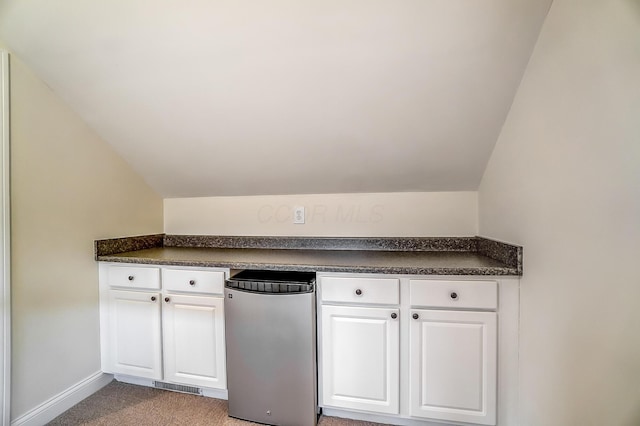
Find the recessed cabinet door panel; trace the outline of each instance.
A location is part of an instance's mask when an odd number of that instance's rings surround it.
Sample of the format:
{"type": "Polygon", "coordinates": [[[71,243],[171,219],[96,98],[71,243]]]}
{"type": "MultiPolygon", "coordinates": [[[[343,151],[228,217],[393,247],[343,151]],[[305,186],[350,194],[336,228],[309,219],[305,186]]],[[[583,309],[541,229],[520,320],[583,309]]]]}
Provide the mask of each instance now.
{"type": "Polygon", "coordinates": [[[497,337],[496,314],[491,312],[435,311],[413,309],[411,315],[419,317],[411,320],[410,350],[411,354],[411,416],[493,425],[496,417],[496,365],[497,337]]]}
{"type": "Polygon", "coordinates": [[[161,350],[160,297],[159,293],[109,290],[110,353],[112,372],[153,379],[161,379],[162,370],[161,365],[161,350]]]}
{"type": "Polygon", "coordinates": [[[370,411],[384,413],[397,414],[399,410],[399,329],[398,310],[389,308],[384,309],[351,307],[322,306],[323,405],[329,406],[370,411]],[[392,318],[392,314],[396,314],[396,319],[392,318]]]}
{"type": "Polygon", "coordinates": [[[226,371],[224,341],[224,312],[223,307],[224,299],[220,297],[190,296],[169,294],[163,303],[163,327],[165,366],[165,380],[174,382],[214,388],[226,388],[226,371]]]}

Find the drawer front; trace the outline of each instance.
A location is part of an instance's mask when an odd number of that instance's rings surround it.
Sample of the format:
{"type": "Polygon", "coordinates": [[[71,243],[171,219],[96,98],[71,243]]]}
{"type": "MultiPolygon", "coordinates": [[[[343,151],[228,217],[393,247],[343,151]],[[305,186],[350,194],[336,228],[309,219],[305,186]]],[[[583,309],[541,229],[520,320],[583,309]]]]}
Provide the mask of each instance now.
{"type": "Polygon", "coordinates": [[[163,268],[163,283],[165,291],[188,292],[211,294],[222,294],[224,289],[225,271],[194,270],[172,269],[163,268]]]}
{"type": "Polygon", "coordinates": [[[160,289],[160,268],[154,267],[139,267],[112,265],[108,267],[107,278],[109,286],[114,287],[120,287],[134,289],[160,289]]]}
{"type": "Polygon", "coordinates": [[[498,298],[497,295],[497,282],[493,281],[451,281],[429,280],[410,280],[410,305],[415,306],[450,308],[469,308],[493,310],[497,309],[498,298]]]}
{"type": "Polygon", "coordinates": [[[399,279],[371,278],[338,277],[321,277],[322,302],[343,302],[361,304],[399,304],[399,279]]]}

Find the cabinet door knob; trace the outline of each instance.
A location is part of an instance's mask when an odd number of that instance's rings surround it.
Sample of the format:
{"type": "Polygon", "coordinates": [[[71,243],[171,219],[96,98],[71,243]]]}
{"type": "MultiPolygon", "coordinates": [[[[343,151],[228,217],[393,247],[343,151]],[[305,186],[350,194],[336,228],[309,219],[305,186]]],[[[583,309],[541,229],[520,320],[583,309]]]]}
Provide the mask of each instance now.
{"type": "Polygon", "coordinates": [[[355,294],[359,296],[362,295],[362,290],[360,289],[356,289],[355,292],[355,294]]]}
{"type": "Polygon", "coordinates": [[[156,297],[154,296],[152,296],[151,299],[151,301],[156,301],[156,297]]]}
{"type": "Polygon", "coordinates": [[[450,297],[452,298],[450,299],[457,300],[458,298],[458,294],[455,292],[451,292],[450,297]]]}
{"type": "Polygon", "coordinates": [[[412,318],[417,320],[419,317],[420,316],[416,313],[413,313],[412,318]]]}
{"type": "Polygon", "coordinates": [[[170,302],[170,298],[169,297],[165,297],[164,301],[165,299],[165,302],[169,303],[167,302],[170,302]]]}
{"type": "Polygon", "coordinates": [[[189,283],[192,287],[193,286],[196,284],[196,281],[194,280],[190,280],[189,283]]]}
{"type": "Polygon", "coordinates": [[[135,280],[134,279],[134,277],[135,276],[132,275],[128,276],[128,280],[131,281],[135,280]]]}
{"type": "Polygon", "coordinates": [[[396,319],[397,318],[397,314],[395,313],[391,313],[391,317],[392,319],[396,319]]]}

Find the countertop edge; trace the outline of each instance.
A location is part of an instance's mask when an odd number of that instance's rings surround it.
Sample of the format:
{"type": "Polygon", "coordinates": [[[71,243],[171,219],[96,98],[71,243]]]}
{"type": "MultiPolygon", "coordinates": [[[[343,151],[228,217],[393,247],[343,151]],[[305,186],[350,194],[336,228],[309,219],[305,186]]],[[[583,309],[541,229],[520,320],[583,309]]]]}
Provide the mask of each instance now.
{"type": "Polygon", "coordinates": [[[518,276],[517,270],[509,267],[430,267],[425,268],[407,267],[395,267],[385,266],[381,267],[363,266],[286,264],[270,263],[259,263],[189,260],[178,260],[156,259],[140,257],[135,258],[129,257],[120,257],[112,255],[98,257],[97,260],[103,262],[154,265],[198,267],[214,267],[234,269],[256,269],[280,271],[358,273],[370,273],[412,275],[453,275],[498,276],[518,276]]]}

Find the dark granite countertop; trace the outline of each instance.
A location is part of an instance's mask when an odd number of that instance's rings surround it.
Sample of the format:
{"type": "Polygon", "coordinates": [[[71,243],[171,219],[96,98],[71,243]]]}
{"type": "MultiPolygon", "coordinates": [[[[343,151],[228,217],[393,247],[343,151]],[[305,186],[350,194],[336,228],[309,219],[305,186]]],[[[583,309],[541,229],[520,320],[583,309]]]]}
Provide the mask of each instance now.
{"type": "Polygon", "coordinates": [[[262,237],[173,236],[157,235],[96,241],[96,261],[145,264],[275,270],[432,275],[481,275],[514,276],[522,275],[522,247],[515,246],[479,237],[405,238],[336,238],[262,237]]]}

